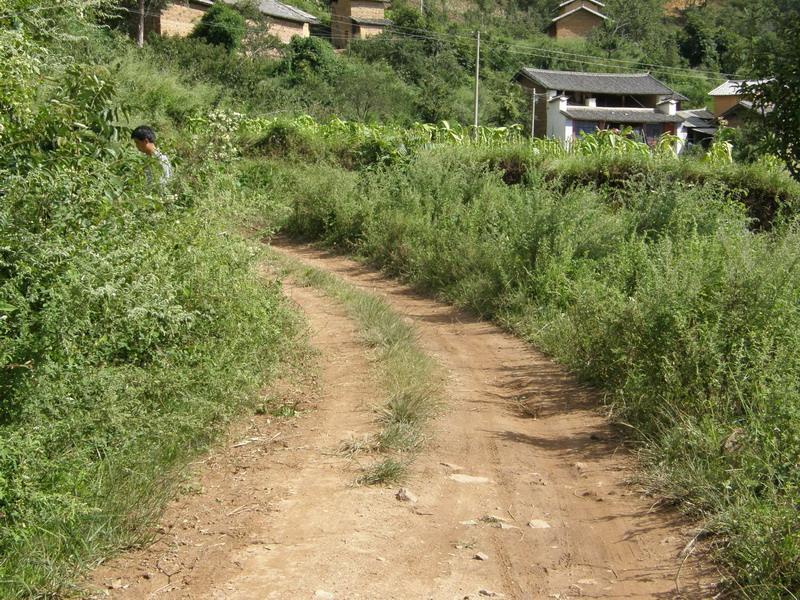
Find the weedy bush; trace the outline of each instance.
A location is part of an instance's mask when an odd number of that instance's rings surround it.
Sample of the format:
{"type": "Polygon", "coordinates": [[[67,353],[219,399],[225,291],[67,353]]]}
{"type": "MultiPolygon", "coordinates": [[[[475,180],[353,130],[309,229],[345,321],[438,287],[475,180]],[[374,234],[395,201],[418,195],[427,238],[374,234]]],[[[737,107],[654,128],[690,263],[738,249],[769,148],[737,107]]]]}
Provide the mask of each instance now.
{"type": "Polygon", "coordinates": [[[61,35],[80,33],[76,24],[108,6],[108,2],[77,0],[13,0],[0,4],[0,59],[4,66],[0,118],[0,288],[0,597],[8,598],[65,596],[83,566],[142,538],[144,525],[159,512],[186,462],[213,439],[225,420],[246,406],[253,392],[273,371],[294,330],[278,289],[261,286],[252,271],[253,251],[236,237],[225,235],[224,205],[236,203],[242,192],[237,179],[224,173],[227,165],[210,166],[201,153],[173,190],[148,187],[137,170],[141,157],[131,149],[115,82],[108,70],[81,64],[62,52],[61,35]]]}
{"type": "MultiPolygon", "coordinates": [[[[517,146],[504,149],[439,145],[421,149],[401,164],[353,173],[331,166],[317,167],[276,164],[273,193],[291,205],[286,230],[358,252],[378,265],[477,313],[494,318],[543,348],[605,391],[615,417],[639,437],[651,487],[701,518],[714,538],[733,587],[759,599],[785,597],[799,592],[800,522],[796,506],[800,484],[800,337],[800,249],[800,225],[790,210],[767,232],[754,232],[739,184],[719,185],[725,180],[797,194],[786,174],[735,165],[715,168],[641,156],[587,158],[564,155],[553,159],[527,154],[517,146]],[[506,154],[531,170],[509,187],[500,157],[506,154]],[[617,166],[629,176],[583,181],[575,174],[598,171],[617,166]]],[[[780,193],[772,201],[781,209],[780,193]]]]}

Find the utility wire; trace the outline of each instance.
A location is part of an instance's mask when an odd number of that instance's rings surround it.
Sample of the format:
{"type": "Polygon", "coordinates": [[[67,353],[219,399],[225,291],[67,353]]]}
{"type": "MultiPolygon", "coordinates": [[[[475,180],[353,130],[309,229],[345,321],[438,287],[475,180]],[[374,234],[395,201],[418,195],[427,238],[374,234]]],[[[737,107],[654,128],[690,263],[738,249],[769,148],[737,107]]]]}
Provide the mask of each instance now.
{"type": "MultiPolygon", "coordinates": [[[[706,70],[677,67],[652,63],[641,63],[637,61],[600,57],[593,55],[569,52],[523,44],[509,44],[504,41],[490,41],[482,40],[482,45],[495,50],[501,53],[563,61],[578,64],[609,69],[624,69],[641,72],[646,67],[658,70],[671,77],[683,77],[696,79],[721,78],[723,74],[706,70]]],[[[384,32],[394,39],[430,41],[461,47],[474,43],[474,37],[461,34],[438,32],[402,27],[392,25],[384,32]]],[[[145,16],[161,16],[165,22],[185,25],[185,22],[172,19],[165,19],[160,12],[145,11],[145,16]]],[[[331,16],[331,22],[352,25],[353,21],[349,18],[331,16]]],[[[119,7],[124,11],[139,15],[140,11],[124,7],[119,7]]]]}

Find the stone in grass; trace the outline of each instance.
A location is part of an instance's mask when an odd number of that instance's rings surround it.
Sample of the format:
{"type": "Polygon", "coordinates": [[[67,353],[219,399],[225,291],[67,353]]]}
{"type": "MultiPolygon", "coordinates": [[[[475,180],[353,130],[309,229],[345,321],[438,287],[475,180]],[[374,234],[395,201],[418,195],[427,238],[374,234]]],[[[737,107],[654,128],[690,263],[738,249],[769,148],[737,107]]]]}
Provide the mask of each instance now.
{"type": "Polygon", "coordinates": [[[400,488],[395,496],[398,501],[416,503],[418,499],[414,494],[405,488],[400,488]]]}
{"type": "Polygon", "coordinates": [[[485,561],[489,560],[489,556],[482,552],[479,552],[475,554],[473,558],[480,561],[485,561]]]}

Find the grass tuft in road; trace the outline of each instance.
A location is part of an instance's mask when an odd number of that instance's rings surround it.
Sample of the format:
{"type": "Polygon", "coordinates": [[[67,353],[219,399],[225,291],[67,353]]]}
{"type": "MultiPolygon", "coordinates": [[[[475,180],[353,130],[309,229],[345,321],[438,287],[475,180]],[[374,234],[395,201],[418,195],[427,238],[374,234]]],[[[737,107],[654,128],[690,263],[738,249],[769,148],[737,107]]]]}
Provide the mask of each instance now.
{"type": "Polygon", "coordinates": [[[270,249],[270,255],[286,275],[290,275],[301,284],[316,288],[342,304],[349,316],[357,322],[361,339],[374,353],[374,361],[378,365],[387,394],[387,400],[376,409],[378,422],[383,426],[373,439],[346,444],[342,451],[352,455],[364,451],[375,451],[392,455],[365,470],[356,483],[363,485],[388,485],[401,481],[404,477],[412,455],[423,447],[425,440],[425,425],[437,408],[439,391],[434,361],[420,349],[414,329],[392,310],[385,301],[374,295],[359,290],[331,274],[307,266],[296,260],[270,249]]]}
{"type": "Polygon", "coordinates": [[[402,483],[405,480],[407,473],[408,462],[403,462],[394,458],[387,458],[363,470],[363,474],[357,478],[356,483],[359,485],[390,485],[402,483]]]}

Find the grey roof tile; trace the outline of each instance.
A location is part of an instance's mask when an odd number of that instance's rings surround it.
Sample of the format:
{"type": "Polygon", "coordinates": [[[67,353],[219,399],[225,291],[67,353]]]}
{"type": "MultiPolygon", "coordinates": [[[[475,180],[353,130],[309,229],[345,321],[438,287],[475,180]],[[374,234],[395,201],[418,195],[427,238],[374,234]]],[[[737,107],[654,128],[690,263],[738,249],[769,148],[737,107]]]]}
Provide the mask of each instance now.
{"type": "Polygon", "coordinates": [[[588,7],[584,6],[579,6],[579,7],[564,13],[552,19],[552,23],[556,23],[561,20],[580,11],[584,11],[604,20],[608,20],[608,17],[603,14],[588,7]]]}
{"type": "Polygon", "coordinates": [[[686,126],[693,129],[712,128],[716,126],[716,119],[712,112],[705,109],[695,109],[693,110],[678,111],[678,115],[683,118],[686,126]]]}
{"type": "MultiPolygon", "coordinates": [[[[276,18],[303,23],[315,24],[319,22],[316,17],[291,5],[285,4],[276,0],[259,0],[257,6],[260,12],[265,15],[276,18]]],[[[229,4],[235,4],[237,0],[223,0],[229,4]]]]}
{"type": "Polygon", "coordinates": [[[372,19],[366,18],[350,17],[353,22],[360,25],[366,25],[381,26],[385,27],[393,24],[392,20],[386,19],[372,19]]]}
{"type": "Polygon", "coordinates": [[[622,73],[591,73],[524,68],[518,73],[517,78],[521,76],[529,79],[546,89],[566,91],[619,95],[674,95],[674,91],[647,73],[628,74],[622,73]]]}
{"type": "Polygon", "coordinates": [[[616,108],[594,107],[568,106],[567,110],[561,113],[573,119],[585,121],[599,121],[625,123],[679,123],[683,121],[682,116],[664,114],[653,109],[633,108],[616,108]]]}

